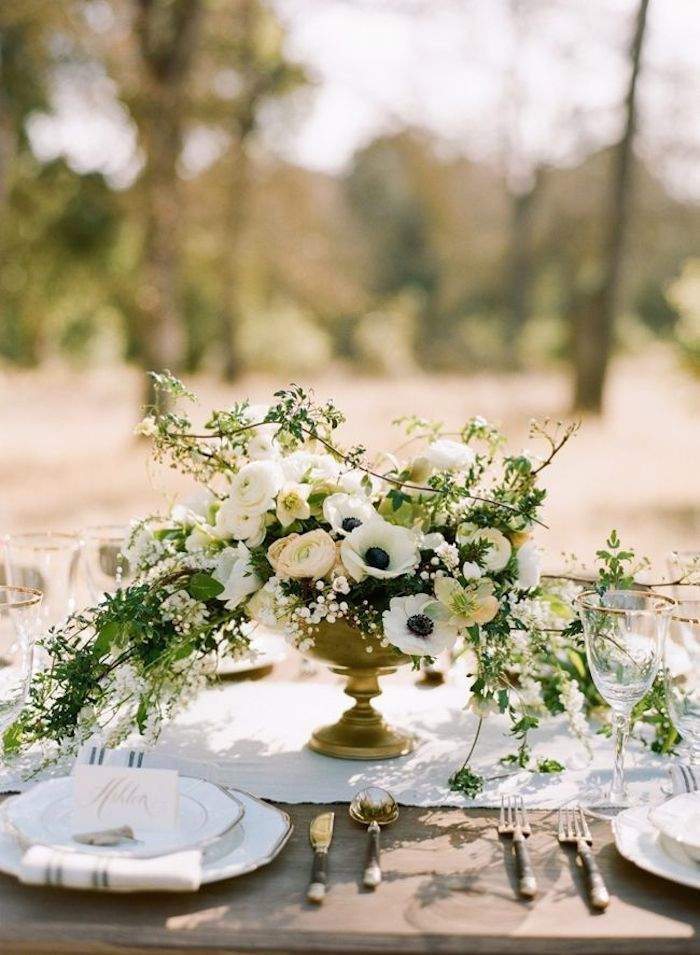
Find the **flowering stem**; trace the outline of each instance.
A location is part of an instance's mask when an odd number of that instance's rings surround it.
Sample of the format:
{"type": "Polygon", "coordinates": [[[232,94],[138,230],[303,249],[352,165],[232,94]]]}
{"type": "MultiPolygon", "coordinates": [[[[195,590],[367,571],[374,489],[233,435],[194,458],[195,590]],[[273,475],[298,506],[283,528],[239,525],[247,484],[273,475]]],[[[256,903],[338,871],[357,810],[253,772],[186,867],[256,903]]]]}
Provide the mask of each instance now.
{"type": "Polygon", "coordinates": [[[477,727],[473,741],[468,753],[460,769],[465,769],[468,765],[471,758],[475,750],[477,744],[484,720],[484,716],[480,716],[478,722],[477,727]]]}

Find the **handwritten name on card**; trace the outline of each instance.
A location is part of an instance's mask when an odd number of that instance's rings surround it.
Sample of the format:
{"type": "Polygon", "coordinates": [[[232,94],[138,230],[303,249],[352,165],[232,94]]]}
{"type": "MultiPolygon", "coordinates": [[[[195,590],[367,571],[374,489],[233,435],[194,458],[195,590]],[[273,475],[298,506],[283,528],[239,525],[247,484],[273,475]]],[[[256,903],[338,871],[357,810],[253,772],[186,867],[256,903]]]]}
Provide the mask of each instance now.
{"type": "Polygon", "coordinates": [[[98,830],[129,824],[134,829],[165,831],[177,828],[179,817],[179,791],[177,770],[115,768],[107,766],[77,765],[74,771],[74,805],[72,824],[74,831],[98,830]]]}

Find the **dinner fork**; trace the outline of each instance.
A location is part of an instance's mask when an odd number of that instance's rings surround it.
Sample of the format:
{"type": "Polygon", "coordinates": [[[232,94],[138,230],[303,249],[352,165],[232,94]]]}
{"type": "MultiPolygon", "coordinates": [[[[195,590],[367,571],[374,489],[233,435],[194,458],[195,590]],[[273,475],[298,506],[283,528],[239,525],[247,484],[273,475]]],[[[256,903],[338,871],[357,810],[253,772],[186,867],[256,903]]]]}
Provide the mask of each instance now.
{"type": "Polygon", "coordinates": [[[534,898],[537,892],[537,882],[531,862],[526,840],[532,832],[522,796],[502,796],[498,827],[498,834],[512,837],[514,850],[519,894],[524,898],[530,899],[534,898]]]}
{"type": "Polygon", "coordinates": [[[590,847],[593,841],[585,815],[581,807],[577,805],[573,807],[562,807],[559,811],[558,838],[560,843],[575,845],[583,866],[588,894],[592,907],[598,910],[605,910],[609,903],[610,897],[602,875],[590,847]]]}

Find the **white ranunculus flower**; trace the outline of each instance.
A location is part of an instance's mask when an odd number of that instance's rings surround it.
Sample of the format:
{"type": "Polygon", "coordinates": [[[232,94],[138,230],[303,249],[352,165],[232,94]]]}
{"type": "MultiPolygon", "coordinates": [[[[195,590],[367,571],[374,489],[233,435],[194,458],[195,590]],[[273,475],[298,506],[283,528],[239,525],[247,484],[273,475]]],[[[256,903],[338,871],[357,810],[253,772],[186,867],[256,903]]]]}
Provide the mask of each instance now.
{"type": "Polygon", "coordinates": [[[470,523],[462,523],[457,530],[457,543],[461,545],[478,541],[485,541],[490,545],[486,552],[484,559],[484,568],[488,571],[498,572],[504,569],[510,558],[513,547],[507,537],[495,528],[482,528],[470,523]]]}
{"type": "Polygon", "coordinates": [[[384,634],[387,640],[404,654],[424,656],[436,656],[442,652],[452,648],[457,638],[457,627],[449,621],[449,615],[443,606],[428,594],[418,594],[404,597],[395,597],[391,599],[389,609],[382,614],[384,634]]]}
{"type": "Polygon", "coordinates": [[[380,519],[375,509],[365,497],[351,495],[344,493],[337,493],[326,498],[323,503],[323,516],[333,531],[342,536],[346,536],[358,527],[370,521],[380,519]]]}
{"type": "Polygon", "coordinates": [[[274,507],[274,499],[283,484],[283,476],[281,468],[275,461],[261,460],[251,462],[243,466],[239,472],[235,474],[231,482],[228,498],[231,509],[252,514],[261,514],[274,507]]]}
{"type": "Polygon", "coordinates": [[[415,533],[408,529],[379,519],[370,521],[356,528],[341,543],[341,560],[353,580],[360,581],[369,576],[381,579],[392,578],[410,572],[419,562],[419,555],[415,533]]]}
{"type": "Polygon", "coordinates": [[[278,459],[280,456],[280,449],[276,440],[276,436],[280,426],[272,422],[267,424],[263,424],[251,430],[246,447],[248,457],[252,460],[265,460],[278,459]]]}
{"type": "Polygon", "coordinates": [[[262,586],[262,582],[255,572],[250,560],[250,552],[245,544],[239,543],[236,548],[225,548],[220,554],[212,576],[225,587],[218,599],[225,603],[227,609],[232,610],[262,586]]]}
{"type": "Polygon", "coordinates": [[[335,542],[325,530],[317,529],[301,535],[290,535],[282,541],[277,541],[268,551],[268,559],[281,579],[298,579],[305,578],[318,579],[327,575],[335,564],[337,552],[335,542]]]}
{"type": "Polygon", "coordinates": [[[441,437],[429,445],[424,456],[431,465],[439,470],[461,470],[469,467],[474,463],[475,457],[474,451],[464,443],[441,437]]]}
{"type": "Polygon", "coordinates": [[[350,495],[360,497],[370,497],[376,493],[380,489],[382,482],[373,475],[370,475],[359,469],[353,469],[341,473],[338,479],[338,485],[342,491],[350,495]]]}
{"type": "Polygon", "coordinates": [[[275,628],[280,622],[277,616],[276,609],[276,605],[273,590],[275,578],[271,578],[272,583],[269,581],[249,599],[246,609],[251,618],[264,626],[275,628]]]}
{"type": "Polygon", "coordinates": [[[171,511],[170,517],[175,523],[185,525],[193,525],[202,522],[207,522],[209,517],[211,505],[215,502],[216,498],[211,491],[205,489],[198,493],[187,498],[182,502],[174,506],[171,511]]]}
{"type": "Polygon", "coordinates": [[[340,470],[340,465],[330,454],[322,454],[299,450],[283,458],[280,463],[284,473],[285,481],[298,483],[303,481],[309,483],[337,482],[340,470]]]}
{"type": "Polygon", "coordinates": [[[529,541],[522,545],[516,553],[517,567],[517,580],[518,586],[524,590],[529,590],[539,586],[541,571],[541,566],[539,550],[533,541],[529,541]]]}
{"type": "Polygon", "coordinates": [[[221,539],[230,539],[243,540],[251,547],[259,545],[265,537],[266,528],[265,513],[253,513],[240,510],[236,502],[229,497],[222,502],[217,513],[213,530],[215,535],[221,539]]]}
{"type": "Polygon", "coordinates": [[[310,485],[291,482],[283,485],[278,495],[276,510],[277,517],[282,526],[286,528],[296,520],[305,520],[309,518],[311,513],[308,500],[311,489],[310,485]]]}

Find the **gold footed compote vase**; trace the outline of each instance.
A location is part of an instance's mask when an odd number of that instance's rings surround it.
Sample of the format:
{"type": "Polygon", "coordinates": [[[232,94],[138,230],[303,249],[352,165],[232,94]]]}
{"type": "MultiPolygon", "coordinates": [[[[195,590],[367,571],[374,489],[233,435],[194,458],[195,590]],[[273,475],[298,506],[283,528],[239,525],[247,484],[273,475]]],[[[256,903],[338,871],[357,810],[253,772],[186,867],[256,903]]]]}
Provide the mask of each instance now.
{"type": "Polygon", "coordinates": [[[330,666],[331,671],[345,677],[347,681],[344,692],[355,700],[355,704],[343,713],[338,722],[316,729],[309,740],[310,748],[324,755],[338,758],[370,760],[392,758],[408,754],[415,748],[416,742],[411,734],[388,725],[380,713],[373,706],[371,701],[382,693],[378,678],[395,673],[397,667],[409,662],[410,658],[382,645],[377,637],[366,636],[343,621],[332,623],[322,623],[314,634],[314,644],[305,654],[330,666]]]}

